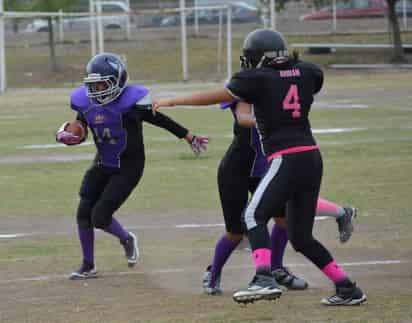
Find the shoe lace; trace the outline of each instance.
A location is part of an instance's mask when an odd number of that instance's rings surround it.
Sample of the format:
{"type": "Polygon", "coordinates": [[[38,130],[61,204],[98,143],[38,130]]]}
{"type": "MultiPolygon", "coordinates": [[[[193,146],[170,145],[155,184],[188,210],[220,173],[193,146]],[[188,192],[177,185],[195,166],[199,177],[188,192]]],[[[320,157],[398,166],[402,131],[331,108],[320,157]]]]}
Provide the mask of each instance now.
{"type": "Polygon", "coordinates": [[[250,283],[249,282],[249,286],[250,286],[256,283],[258,280],[259,279],[257,275],[255,275],[252,279],[250,283]]]}
{"type": "Polygon", "coordinates": [[[285,276],[289,276],[293,279],[297,278],[297,276],[296,276],[292,273],[288,267],[282,267],[281,269],[285,276]]]}

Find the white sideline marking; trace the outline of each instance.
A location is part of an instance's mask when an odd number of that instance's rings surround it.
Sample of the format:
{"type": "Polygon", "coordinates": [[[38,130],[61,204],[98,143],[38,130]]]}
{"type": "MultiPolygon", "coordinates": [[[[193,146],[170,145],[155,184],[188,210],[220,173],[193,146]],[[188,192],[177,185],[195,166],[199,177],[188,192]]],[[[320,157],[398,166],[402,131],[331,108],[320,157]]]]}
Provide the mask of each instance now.
{"type": "MultiPolygon", "coordinates": [[[[0,284],[5,284],[23,282],[50,281],[55,280],[68,279],[68,275],[42,275],[30,277],[25,277],[12,279],[0,280],[0,284]]],[[[392,265],[408,263],[412,261],[400,260],[369,260],[371,261],[341,263],[342,267],[368,266],[377,265],[392,265]]],[[[151,270],[149,274],[159,274],[182,273],[204,270],[197,267],[185,267],[183,268],[167,268],[151,270]]],[[[108,272],[104,273],[101,277],[111,277],[133,275],[146,273],[144,271],[138,270],[137,271],[117,272],[108,272]]],[[[312,264],[297,263],[299,264],[288,264],[288,267],[313,267],[312,264]]],[[[255,268],[252,266],[227,266],[224,268],[231,269],[242,269],[255,268]]]]}
{"type": "Polygon", "coordinates": [[[314,129],[311,131],[315,134],[323,134],[340,133],[352,132],[359,131],[363,131],[368,129],[366,128],[327,128],[325,129],[314,129]]]}
{"type": "Polygon", "coordinates": [[[393,260],[382,260],[380,261],[372,261],[356,262],[346,263],[342,263],[342,266],[356,266],[375,265],[386,265],[395,264],[408,263],[411,261],[393,260]]]}
{"type": "MultiPolygon", "coordinates": [[[[41,149],[58,148],[67,147],[66,145],[58,143],[54,144],[40,144],[26,145],[18,147],[16,148],[19,149],[41,149]]],[[[76,147],[93,145],[93,143],[92,141],[88,141],[78,145],[73,146],[76,147]]]]}
{"type": "Polygon", "coordinates": [[[334,102],[323,101],[313,102],[313,107],[320,108],[327,108],[331,109],[344,108],[353,108],[360,109],[369,108],[369,106],[365,104],[358,104],[345,102],[341,101],[341,102],[336,101],[334,102]]]}
{"type": "Polygon", "coordinates": [[[0,116],[0,119],[3,120],[10,120],[19,119],[19,120],[24,118],[24,119],[28,118],[32,118],[34,116],[26,114],[22,114],[20,115],[6,115],[0,116]]]}
{"type": "MultiPolygon", "coordinates": [[[[324,129],[314,129],[311,131],[315,134],[320,134],[341,133],[367,130],[367,128],[326,128],[324,129]]],[[[62,148],[67,146],[59,143],[54,143],[52,144],[36,144],[20,146],[16,147],[18,149],[47,149],[62,148]]],[[[175,141],[174,137],[154,137],[150,140],[161,141],[175,141]]],[[[87,141],[79,145],[75,145],[75,147],[89,146],[95,144],[91,141],[87,141]]],[[[230,134],[230,137],[233,137],[233,134],[230,134]]]]}
{"type": "MultiPolygon", "coordinates": [[[[164,229],[168,229],[172,228],[177,229],[188,229],[211,228],[225,227],[225,223],[214,223],[204,224],[191,223],[187,224],[179,224],[171,226],[169,225],[147,225],[129,226],[125,227],[130,230],[136,229],[143,230],[152,229],[150,230],[164,229]]],[[[0,239],[9,239],[27,236],[32,235],[30,236],[43,235],[51,235],[46,232],[33,232],[31,233],[22,233],[0,234],[0,239]]],[[[334,217],[322,216],[315,217],[315,221],[331,219],[335,219],[334,217]]],[[[69,233],[67,232],[53,232],[54,235],[69,233]]]]}
{"type": "Polygon", "coordinates": [[[0,234],[0,239],[11,239],[20,237],[25,236],[27,235],[23,233],[17,233],[15,234],[0,234]]]}
{"type": "Polygon", "coordinates": [[[184,228],[200,228],[217,227],[222,227],[225,225],[222,223],[218,223],[220,224],[185,224],[175,225],[174,227],[179,229],[184,228]]]}

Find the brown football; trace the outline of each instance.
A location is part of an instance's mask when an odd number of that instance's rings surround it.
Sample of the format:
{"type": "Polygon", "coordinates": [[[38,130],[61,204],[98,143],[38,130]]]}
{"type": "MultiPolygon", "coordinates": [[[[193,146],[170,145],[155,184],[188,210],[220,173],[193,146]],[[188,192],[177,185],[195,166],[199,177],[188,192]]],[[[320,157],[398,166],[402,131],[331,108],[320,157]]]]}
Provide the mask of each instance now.
{"type": "Polygon", "coordinates": [[[86,131],[83,125],[80,121],[77,120],[70,122],[64,130],[82,138],[84,138],[86,134],[86,131]]]}

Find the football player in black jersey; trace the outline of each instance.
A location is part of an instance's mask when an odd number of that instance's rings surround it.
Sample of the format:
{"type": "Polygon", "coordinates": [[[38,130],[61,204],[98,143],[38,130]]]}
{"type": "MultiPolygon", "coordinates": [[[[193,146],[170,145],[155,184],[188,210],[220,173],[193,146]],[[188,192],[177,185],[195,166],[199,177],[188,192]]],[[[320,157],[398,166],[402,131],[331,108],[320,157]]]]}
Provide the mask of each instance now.
{"type": "MultiPolygon", "coordinates": [[[[223,267],[235,249],[243,239],[242,213],[248,204],[249,193],[253,194],[269,166],[262,149],[258,132],[255,126],[248,128],[240,126],[236,118],[237,111],[243,109],[244,102],[233,101],[220,103],[220,109],[230,109],[235,121],[233,127],[233,139],[231,143],[219,165],[217,177],[219,193],[226,231],[217,242],[214,251],[213,260],[207,267],[202,280],[204,293],[208,295],[221,295],[223,292],[220,286],[223,267]]],[[[275,214],[274,219],[275,223],[272,228],[270,237],[271,243],[271,271],[278,284],[293,290],[305,290],[309,285],[304,279],[293,274],[283,263],[284,254],[288,241],[285,213],[283,209],[280,214],[275,214]]],[[[352,207],[343,207],[319,197],[317,204],[316,215],[330,217],[336,219],[338,226],[340,242],[346,243],[354,230],[352,221],[356,214],[356,209],[352,207]]],[[[251,120],[253,125],[255,121],[251,120]]]]}
{"type": "Polygon", "coordinates": [[[335,284],[336,294],[321,301],[326,305],[357,305],[366,301],[366,296],[334,260],[328,250],[312,236],[312,232],[323,170],[321,154],[312,133],[308,117],[315,94],[319,92],[323,84],[323,73],[316,65],[302,61],[288,54],[286,42],[280,33],[267,29],[257,29],[246,36],[241,59],[243,70],[233,76],[226,88],[198,93],[187,96],[159,100],[154,102],[154,109],[164,106],[185,105],[207,105],[234,100],[242,101],[253,105],[253,115],[250,106],[245,104],[237,113],[240,125],[251,126],[255,121],[260,134],[264,152],[270,164],[269,169],[259,184],[244,214],[244,220],[251,245],[256,269],[256,274],[248,287],[235,293],[233,297],[236,302],[245,303],[266,299],[277,299],[282,292],[270,272],[271,258],[270,240],[267,225],[268,220],[286,206],[289,238],[295,250],[300,252],[312,262],[335,284]]]}
{"type": "MultiPolygon", "coordinates": [[[[143,172],[145,161],[145,157],[143,137],[143,121],[165,129],[180,139],[185,138],[190,145],[194,153],[198,154],[205,150],[208,142],[208,137],[195,136],[186,129],[165,115],[160,113],[153,114],[150,90],[141,85],[127,85],[128,76],[125,64],[117,55],[110,53],[101,53],[92,58],[89,62],[86,69],[87,75],[84,80],[84,85],[73,91],[70,98],[70,105],[77,115],[76,119],[91,130],[97,151],[96,156],[91,166],[84,175],[80,190],[80,200],[77,212],[78,233],[83,257],[81,267],[72,273],[69,278],[73,280],[93,278],[97,276],[94,258],[94,229],[98,228],[118,238],[124,249],[129,267],[133,267],[137,262],[139,255],[137,236],[124,228],[113,215],[127,199],[139,182],[143,172]]],[[[86,138],[67,132],[68,121],[60,127],[56,134],[56,140],[67,145],[73,145],[80,144],[86,138]]]]}

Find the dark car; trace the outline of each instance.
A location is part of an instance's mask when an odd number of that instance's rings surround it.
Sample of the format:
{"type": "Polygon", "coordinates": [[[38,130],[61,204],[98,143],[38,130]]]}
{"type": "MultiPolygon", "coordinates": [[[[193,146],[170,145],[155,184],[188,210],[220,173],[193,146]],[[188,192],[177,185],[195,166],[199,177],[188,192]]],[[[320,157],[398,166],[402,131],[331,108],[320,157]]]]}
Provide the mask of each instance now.
{"type": "MultiPolygon", "coordinates": [[[[387,8],[385,0],[351,0],[349,1],[342,1],[336,3],[336,17],[339,19],[366,18],[379,17],[383,17],[387,10],[387,8]]],[[[310,14],[304,15],[300,17],[300,20],[313,20],[332,19],[333,15],[332,6],[327,6],[316,11],[310,14]]]]}
{"type": "MultiPolygon", "coordinates": [[[[404,13],[403,14],[404,8],[404,0],[398,0],[395,5],[395,11],[398,16],[402,17],[404,13]]],[[[405,4],[405,11],[407,16],[412,16],[412,0],[407,0],[405,4]]]]}
{"type": "MultiPolygon", "coordinates": [[[[231,2],[232,10],[232,22],[248,22],[259,21],[259,10],[252,5],[244,1],[237,1],[231,2]]],[[[219,22],[220,9],[202,9],[197,12],[198,16],[198,20],[199,24],[214,24],[219,22]]],[[[169,26],[176,26],[180,24],[180,15],[172,15],[160,18],[156,16],[153,20],[153,24],[164,27],[169,26]]],[[[195,18],[194,11],[191,11],[186,14],[186,23],[190,25],[190,24],[194,24],[195,18]]],[[[223,10],[223,21],[226,21],[227,17],[227,13],[226,10],[223,10]]]]}

